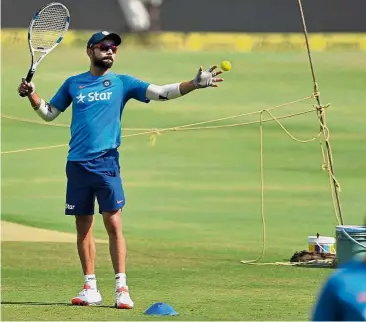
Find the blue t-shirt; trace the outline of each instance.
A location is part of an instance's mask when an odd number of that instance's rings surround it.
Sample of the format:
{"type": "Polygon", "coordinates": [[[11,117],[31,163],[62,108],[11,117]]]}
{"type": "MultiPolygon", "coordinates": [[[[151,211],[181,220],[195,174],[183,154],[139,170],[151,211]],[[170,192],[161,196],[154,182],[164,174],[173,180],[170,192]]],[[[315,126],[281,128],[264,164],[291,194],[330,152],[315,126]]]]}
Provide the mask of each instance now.
{"type": "Polygon", "coordinates": [[[353,260],[341,267],[334,273],[329,278],[326,282],[321,291],[313,312],[312,321],[366,321],[366,261],[353,260]]]}
{"type": "Polygon", "coordinates": [[[68,161],[83,161],[92,160],[101,156],[112,149],[116,149],[120,146],[121,140],[121,118],[124,107],[129,99],[135,99],[142,102],[150,102],[146,97],[146,92],[147,88],[150,84],[128,75],[121,75],[110,72],[102,76],[93,76],[89,71],[69,78],[62,85],[50,102],[54,107],[63,112],[72,104],[71,138],[69,144],[70,147],[68,157],[68,161]]]}

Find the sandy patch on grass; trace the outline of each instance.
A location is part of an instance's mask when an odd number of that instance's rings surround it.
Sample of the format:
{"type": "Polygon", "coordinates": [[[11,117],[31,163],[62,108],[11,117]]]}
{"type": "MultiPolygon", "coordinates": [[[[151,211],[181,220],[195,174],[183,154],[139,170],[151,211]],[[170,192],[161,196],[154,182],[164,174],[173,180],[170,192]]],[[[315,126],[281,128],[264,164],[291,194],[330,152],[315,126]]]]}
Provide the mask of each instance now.
{"type": "MultiPolygon", "coordinates": [[[[1,241],[11,241],[34,242],[41,242],[76,243],[76,234],[61,232],[50,230],[32,227],[22,225],[5,221],[1,221],[1,241]]],[[[98,243],[107,243],[107,240],[102,240],[96,239],[95,241],[98,243]]]]}

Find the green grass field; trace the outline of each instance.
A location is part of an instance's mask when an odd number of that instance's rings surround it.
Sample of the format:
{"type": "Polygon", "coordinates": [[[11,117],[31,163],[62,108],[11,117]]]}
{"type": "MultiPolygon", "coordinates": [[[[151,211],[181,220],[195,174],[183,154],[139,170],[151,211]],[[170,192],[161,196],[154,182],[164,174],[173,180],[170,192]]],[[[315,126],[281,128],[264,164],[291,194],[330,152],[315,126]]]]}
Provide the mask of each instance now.
{"type": "MultiPolygon", "coordinates": [[[[97,278],[104,300],[103,307],[70,307],[70,300],[81,289],[83,278],[74,244],[9,242],[2,242],[2,320],[158,320],[143,314],[144,310],[154,302],[168,302],[181,314],[174,320],[308,320],[319,286],[332,270],[328,269],[311,269],[282,266],[254,266],[241,264],[239,260],[254,259],[261,253],[261,231],[259,152],[259,125],[255,125],[209,130],[164,133],[158,136],[155,146],[151,146],[148,134],[124,139],[120,149],[122,172],[127,201],[124,213],[124,229],[128,244],[128,282],[137,308],[130,311],[112,310],[114,285],[113,273],[106,245],[97,244],[97,278]]],[[[199,91],[178,100],[146,104],[130,101],[123,114],[124,134],[134,133],[128,128],[164,128],[260,110],[312,95],[312,81],[306,53],[257,53],[243,54],[226,52],[198,53],[136,51],[120,49],[114,71],[133,75],[157,84],[169,83],[192,79],[200,65],[208,66],[227,58],[233,63],[233,70],[225,74],[225,81],[220,88],[199,91]]],[[[266,252],[262,262],[288,261],[294,252],[307,248],[307,236],[315,233],[333,237],[337,223],[332,204],[327,173],[321,170],[322,159],[318,142],[300,144],[288,138],[275,122],[268,122],[264,126],[265,216],[267,228],[266,252]]],[[[366,53],[313,53],[322,102],[332,104],[327,114],[337,179],[341,184],[341,199],[345,224],[360,224],[364,221],[365,143],[366,98],[363,91],[366,81],[366,53]]],[[[26,225],[74,233],[74,220],[63,215],[64,209],[66,147],[2,154],[2,219],[26,225]]],[[[2,48],[2,114],[36,121],[40,120],[28,104],[17,95],[16,87],[29,68],[29,52],[24,48],[2,48]]],[[[73,49],[61,46],[42,62],[35,77],[38,92],[48,100],[68,76],[85,71],[89,63],[82,47],[73,49]]],[[[69,129],[28,123],[2,118],[2,152],[69,143],[69,129]]],[[[309,139],[317,133],[319,127],[315,113],[283,120],[283,124],[299,139],[309,139]]],[[[277,110],[273,113],[278,116],[310,109],[315,101],[309,100],[277,110]]],[[[97,214],[95,237],[106,238],[101,219],[97,214]]],[[[258,114],[220,123],[225,124],[259,120],[258,114]]],[[[57,119],[54,123],[70,123],[69,109],[57,119]]]]}

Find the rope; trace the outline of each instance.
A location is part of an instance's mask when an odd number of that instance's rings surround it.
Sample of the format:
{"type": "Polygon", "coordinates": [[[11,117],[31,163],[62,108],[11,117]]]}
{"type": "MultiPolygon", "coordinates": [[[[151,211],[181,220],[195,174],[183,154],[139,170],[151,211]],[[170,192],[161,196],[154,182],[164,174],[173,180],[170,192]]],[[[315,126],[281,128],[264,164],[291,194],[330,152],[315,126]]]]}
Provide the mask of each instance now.
{"type": "MultiPolygon", "coordinates": [[[[335,176],[334,171],[332,151],[330,143],[330,132],[326,124],[326,109],[330,105],[323,106],[320,102],[320,95],[318,85],[315,74],[308,37],[308,34],[301,0],[298,0],[299,7],[303,28],[309,62],[313,83],[314,97],[317,103],[314,107],[315,108],[320,126],[319,134],[312,139],[319,138],[320,140],[320,144],[323,161],[322,169],[328,171],[332,201],[337,221],[340,226],[344,224],[341,208],[340,200],[338,192],[340,192],[340,185],[335,176]],[[323,139],[325,142],[325,150],[322,142],[323,139]]],[[[262,114],[265,112],[269,113],[270,115],[292,139],[294,139],[298,142],[305,143],[313,141],[313,140],[302,141],[295,138],[278,122],[268,110],[263,110],[260,119],[260,170],[261,192],[261,203],[262,229],[262,249],[259,257],[253,260],[245,261],[240,262],[244,264],[255,264],[260,265],[259,260],[264,257],[266,242],[266,231],[264,213],[264,186],[263,163],[263,132],[262,125],[263,127],[262,114]]],[[[274,263],[283,265],[284,263],[274,263]]]]}
{"type": "MultiPolygon", "coordinates": [[[[277,117],[273,115],[271,111],[282,107],[287,106],[316,97],[319,93],[314,93],[313,95],[286,103],[282,104],[266,109],[258,111],[245,113],[211,120],[204,121],[172,127],[156,129],[149,129],[145,131],[137,133],[122,135],[123,138],[150,134],[154,134],[154,136],[149,138],[154,145],[157,137],[156,136],[162,133],[172,131],[184,131],[191,130],[214,129],[250,125],[259,123],[260,135],[260,183],[261,205],[262,237],[262,248],[259,257],[253,260],[245,261],[240,262],[244,264],[259,264],[258,261],[264,257],[266,246],[266,227],[264,205],[264,177],[263,126],[265,122],[275,121],[286,134],[289,137],[293,140],[300,143],[307,143],[312,142],[321,136],[321,130],[313,138],[306,140],[302,140],[295,137],[279,120],[289,118],[314,112],[319,116],[319,107],[314,105],[312,109],[300,112],[285,115],[277,117]],[[241,117],[255,114],[259,114],[259,121],[243,122],[239,123],[211,126],[197,126],[241,117]],[[265,119],[263,115],[265,113],[269,114],[269,118],[265,119]]],[[[68,144],[61,144],[63,145],[58,145],[1,152],[3,154],[16,153],[28,151],[52,149],[55,148],[68,146],[68,144]]],[[[3,115],[2,117],[18,121],[39,124],[45,124],[40,122],[3,115]]],[[[322,149],[323,163],[323,171],[325,168],[325,159],[324,152],[322,149]]],[[[329,139],[329,131],[326,127],[326,139],[329,139]]],[[[286,263],[275,263],[278,265],[286,265],[286,263]]],[[[65,126],[65,124],[57,124],[56,126],[65,126]]]]}
{"type": "MultiPolygon", "coordinates": [[[[37,124],[46,126],[57,127],[62,127],[69,128],[70,126],[70,124],[60,123],[56,123],[54,122],[50,123],[42,121],[39,121],[22,118],[2,114],[1,117],[7,119],[33,124],[37,124]]],[[[142,128],[126,128],[123,130],[130,131],[143,131],[148,130],[150,129],[142,128]]]]}
{"type": "MultiPolygon", "coordinates": [[[[340,189],[339,183],[335,178],[334,171],[332,151],[329,139],[330,138],[326,136],[329,132],[327,128],[326,123],[325,111],[320,102],[320,93],[315,97],[317,102],[318,116],[320,123],[320,128],[322,132],[325,143],[325,155],[327,156],[327,161],[325,165],[326,169],[328,169],[328,173],[331,185],[331,194],[337,220],[340,225],[343,225],[344,223],[339,195],[340,189]]],[[[302,0],[298,0],[298,2],[302,23],[305,40],[311,72],[312,77],[313,81],[314,93],[319,93],[318,84],[316,80],[314,67],[310,47],[308,37],[308,33],[302,4],[302,0]]],[[[321,147],[324,152],[324,148],[321,142],[321,147]]]]}
{"type": "MultiPolygon", "coordinates": [[[[254,124],[259,123],[258,121],[246,122],[239,123],[214,126],[197,127],[197,125],[201,125],[211,123],[238,118],[246,116],[253,115],[261,113],[261,111],[254,111],[226,117],[204,121],[165,128],[125,128],[122,130],[131,131],[143,131],[137,133],[124,135],[120,136],[123,138],[136,136],[148,134],[160,134],[164,132],[173,131],[213,129],[229,127],[233,127],[254,124]]],[[[56,123],[50,123],[42,121],[38,121],[12,116],[1,114],[2,118],[28,123],[48,126],[61,127],[70,127],[70,124],[56,123]]],[[[268,110],[272,110],[287,106],[307,100],[314,98],[314,93],[313,95],[289,102],[278,105],[267,109],[268,110]]],[[[311,110],[295,113],[285,115],[277,118],[282,119],[309,113],[316,111],[312,109],[311,110]]],[[[272,121],[273,119],[262,120],[265,122],[272,121]]],[[[8,153],[12,151],[2,152],[3,153],[8,153]]]]}
{"type": "MultiPolygon", "coordinates": [[[[269,122],[275,120],[284,130],[288,135],[299,142],[308,142],[313,141],[316,137],[310,140],[304,141],[295,138],[279,123],[278,119],[285,119],[289,118],[314,112],[316,112],[315,108],[300,112],[283,115],[275,118],[271,113],[271,118],[258,121],[243,122],[239,123],[209,126],[197,126],[221,121],[228,120],[250,115],[260,114],[263,111],[258,111],[239,114],[221,118],[204,121],[172,127],[164,128],[148,129],[130,128],[124,129],[133,131],[140,130],[141,132],[131,134],[127,134],[120,136],[123,138],[131,137],[149,134],[153,134],[150,138],[151,144],[154,145],[156,141],[156,135],[159,135],[165,132],[174,131],[187,131],[194,130],[215,129],[242,126],[269,122]]],[[[7,119],[34,124],[61,127],[69,127],[69,125],[60,123],[50,123],[11,116],[2,114],[1,117],[7,119]]],[[[1,151],[1,154],[9,154],[25,152],[51,149],[68,146],[68,144],[61,144],[59,145],[55,145],[29,148],[6,151],[1,151]]],[[[314,98],[314,93],[313,95],[269,108],[265,111],[269,111],[277,109],[281,107],[288,106],[296,103],[314,98]]]]}
{"type": "MultiPolygon", "coordinates": [[[[193,130],[214,129],[243,126],[255,124],[259,124],[260,134],[260,181],[261,207],[262,235],[262,247],[260,255],[256,259],[247,261],[240,261],[244,264],[260,264],[258,261],[264,257],[266,246],[266,227],[264,205],[264,179],[263,124],[268,122],[275,121],[286,134],[289,137],[293,140],[300,143],[309,143],[321,137],[321,133],[325,133],[325,139],[328,140],[330,136],[329,129],[324,125],[316,135],[310,139],[306,140],[302,140],[295,137],[279,120],[306,114],[316,112],[319,119],[320,124],[323,124],[320,119],[325,110],[328,106],[322,106],[314,105],[312,109],[300,112],[288,114],[276,117],[270,112],[276,109],[303,101],[318,97],[319,93],[317,91],[312,95],[296,100],[259,111],[251,112],[215,119],[172,127],[155,129],[146,129],[145,131],[120,136],[123,138],[151,134],[156,135],[149,138],[155,145],[156,136],[162,133],[172,131],[184,131],[193,130]],[[259,114],[259,121],[242,122],[240,123],[209,126],[197,126],[226,120],[235,119],[240,117],[259,114]],[[270,118],[264,118],[264,113],[268,114],[270,118]]],[[[51,146],[14,150],[1,152],[1,154],[19,153],[28,151],[45,150],[68,146],[68,144],[60,144],[51,146]]],[[[70,127],[66,124],[56,124],[41,122],[4,115],[0,115],[4,118],[29,123],[63,127],[70,127]]],[[[322,170],[327,170],[327,165],[324,150],[321,149],[323,160],[322,170]]],[[[278,262],[277,265],[284,265],[287,263],[278,262]]]]}
{"type": "MultiPolygon", "coordinates": [[[[263,145],[264,147],[263,140],[263,122],[264,124],[263,114],[266,113],[270,115],[271,119],[275,121],[290,138],[295,141],[301,143],[307,143],[312,142],[321,136],[320,130],[319,133],[311,139],[307,140],[302,140],[298,139],[292,135],[278,119],[280,118],[274,116],[270,111],[270,109],[265,109],[260,112],[259,130],[260,132],[260,184],[261,206],[261,210],[262,232],[262,246],[260,256],[253,260],[242,260],[241,263],[246,264],[260,264],[259,261],[264,257],[266,246],[266,227],[264,205],[264,158],[263,145]]],[[[276,263],[276,265],[291,265],[284,263],[276,263]]],[[[324,163],[324,157],[323,160],[324,163]]]]}
{"type": "MultiPolygon", "coordinates": [[[[263,131],[263,124],[268,122],[275,121],[287,135],[289,137],[293,140],[300,143],[307,143],[312,142],[321,136],[322,132],[320,130],[313,138],[306,140],[302,140],[295,137],[279,120],[315,112],[320,116],[326,106],[320,108],[314,105],[312,109],[300,112],[288,114],[276,117],[270,112],[281,107],[287,106],[317,97],[319,95],[316,91],[313,95],[296,100],[259,111],[251,112],[215,119],[182,125],[173,127],[154,129],[146,129],[145,131],[120,136],[123,138],[149,134],[153,134],[155,136],[150,137],[152,144],[155,144],[156,136],[168,131],[184,131],[193,130],[214,129],[243,126],[255,124],[259,124],[260,132],[260,179],[261,201],[262,240],[262,249],[259,257],[254,260],[246,261],[240,261],[245,264],[253,264],[258,262],[264,256],[266,247],[266,228],[264,206],[264,174],[263,131]],[[235,119],[240,117],[259,114],[259,121],[254,121],[231,124],[204,126],[197,126],[206,124],[213,123],[225,120],[235,119]],[[270,118],[264,118],[264,113],[268,114],[270,118]]],[[[29,151],[44,150],[68,146],[68,144],[59,144],[61,145],[56,145],[23,149],[8,151],[2,151],[1,154],[7,154],[25,152],[29,151]]],[[[24,122],[36,124],[46,124],[49,126],[70,127],[66,124],[56,124],[41,122],[4,115],[0,115],[4,118],[24,122]]],[[[322,169],[325,170],[327,165],[325,159],[325,155],[323,149],[322,152],[323,162],[322,169]]],[[[329,129],[324,126],[323,129],[326,134],[324,139],[329,140],[329,129]]],[[[132,130],[136,130],[134,127],[132,130]]]]}
{"type": "Polygon", "coordinates": [[[41,147],[28,148],[24,149],[20,149],[8,151],[1,151],[1,154],[10,154],[24,152],[30,151],[43,150],[47,150],[55,148],[64,147],[68,146],[68,144],[59,144],[61,145],[56,145],[41,147]]]}

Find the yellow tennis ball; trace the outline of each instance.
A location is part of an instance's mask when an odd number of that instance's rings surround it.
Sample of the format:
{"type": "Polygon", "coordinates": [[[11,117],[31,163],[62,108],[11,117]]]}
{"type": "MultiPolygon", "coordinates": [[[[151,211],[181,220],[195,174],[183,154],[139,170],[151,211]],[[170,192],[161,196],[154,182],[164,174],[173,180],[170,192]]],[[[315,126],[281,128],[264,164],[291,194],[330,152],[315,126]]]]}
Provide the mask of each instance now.
{"type": "Polygon", "coordinates": [[[232,66],[230,65],[232,64],[228,61],[222,61],[221,66],[222,70],[226,71],[230,71],[232,66]]]}

